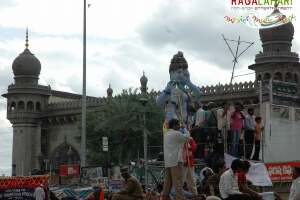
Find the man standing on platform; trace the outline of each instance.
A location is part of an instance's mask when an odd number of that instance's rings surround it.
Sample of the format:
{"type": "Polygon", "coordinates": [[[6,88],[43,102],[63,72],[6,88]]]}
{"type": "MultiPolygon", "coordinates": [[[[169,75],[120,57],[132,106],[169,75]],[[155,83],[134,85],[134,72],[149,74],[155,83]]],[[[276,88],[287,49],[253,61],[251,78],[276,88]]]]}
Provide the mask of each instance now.
{"type": "Polygon", "coordinates": [[[246,116],[245,115],[245,120],[244,124],[245,132],[244,136],[245,142],[245,153],[246,159],[250,159],[252,153],[254,140],[255,132],[255,127],[256,123],[255,122],[254,109],[252,108],[248,108],[248,112],[246,116]]]}
{"type": "Polygon", "coordinates": [[[183,150],[184,144],[190,139],[189,132],[181,133],[180,128],[179,120],[175,119],[171,119],[169,122],[169,131],[164,134],[164,163],[166,168],[164,181],[163,192],[163,199],[169,199],[169,196],[172,186],[174,186],[176,194],[176,200],[181,200],[185,199],[183,192],[183,150]]]}

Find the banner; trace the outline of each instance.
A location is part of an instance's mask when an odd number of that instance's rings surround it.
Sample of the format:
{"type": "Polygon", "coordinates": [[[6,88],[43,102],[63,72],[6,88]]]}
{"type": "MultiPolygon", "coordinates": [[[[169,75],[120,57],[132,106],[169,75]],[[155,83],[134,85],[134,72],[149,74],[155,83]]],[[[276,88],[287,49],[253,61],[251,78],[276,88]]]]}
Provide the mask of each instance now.
{"type": "Polygon", "coordinates": [[[13,189],[5,189],[7,190],[2,189],[2,191],[0,188],[0,200],[35,200],[34,196],[33,198],[34,190],[36,189],[22,188],[15,188],[13,189]]]}
{"type": "Polygon", "coordinates": [[[0,178],[0,190],[10,189],[14,189],[25,188],[32,189],[42,184],[47,186],[49,177],[48,175],[46,176],[33,176],[15,177],[10,177],[0,178]]]}
{"type": "Polygon", "coordinates": [[[115,193],[120,191],[124,186],[124,181],[120,180],[110,180],[109,183],[109,192],[115,193]]]}
{"type": "Polygon", "coordinates": [[[291,182],[293,179],[292,174],[293,176],[293,167],[295,166],[300,167],[300,162],[289,162],[287,163],[270,163],[266,164],[266,166],[267,168],[272,181],[275,182],[291,182]]]}
{"type": "Polygon", "coordinates": [[[80,176],[80,169],[79,165],[75,165],[77,164],[73,165],[60,165],[59,170],[59,175],[63,177],[70,176],[80,176]]]}

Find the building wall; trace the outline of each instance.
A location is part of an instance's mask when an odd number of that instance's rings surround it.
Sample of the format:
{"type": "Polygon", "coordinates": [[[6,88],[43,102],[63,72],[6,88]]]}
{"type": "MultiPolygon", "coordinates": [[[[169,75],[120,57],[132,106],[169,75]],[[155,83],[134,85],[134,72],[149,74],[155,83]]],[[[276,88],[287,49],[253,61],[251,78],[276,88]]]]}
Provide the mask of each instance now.
{"type": "Polygon", "coordinates": [[[37,159],[40,154],[40,128],[38,125],[30,124],[18,124],[13,126],[13,153],[12,164],[16,166],[16,171],[15,171],[17,175],[29,175],[31,170],[32,169],[36,168],[37,169],[39,168],[38,159],[37,159]]]}
{"type": "Polygon", "coordinates": [[[56,149],[65,142],[73,146],[78,153],[80,152],[80,135],[81,133],[79,127],[79,123],[75,122],[76,123],[60,124],[55,124],[50,126],[46,129],[49,139],[49,145],[48,149],[50,159],[56,149]]]}

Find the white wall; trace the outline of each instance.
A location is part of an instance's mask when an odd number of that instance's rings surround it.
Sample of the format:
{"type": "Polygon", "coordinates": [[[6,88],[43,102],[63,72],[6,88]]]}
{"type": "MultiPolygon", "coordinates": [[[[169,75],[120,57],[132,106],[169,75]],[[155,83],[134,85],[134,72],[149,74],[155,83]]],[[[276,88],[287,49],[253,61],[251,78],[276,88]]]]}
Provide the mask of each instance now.
{"type": "Polygon", "coordinates": [[[263,104],[266,123],[265,122],[264,143],[264,160],[266,163],[285,162],[296,161],[300,161],[300,121],[299,116],[300,112],[300,108],[289,107],[283,106],[278,106],[272,105],[272,107],[268,104],[263,104]]]}

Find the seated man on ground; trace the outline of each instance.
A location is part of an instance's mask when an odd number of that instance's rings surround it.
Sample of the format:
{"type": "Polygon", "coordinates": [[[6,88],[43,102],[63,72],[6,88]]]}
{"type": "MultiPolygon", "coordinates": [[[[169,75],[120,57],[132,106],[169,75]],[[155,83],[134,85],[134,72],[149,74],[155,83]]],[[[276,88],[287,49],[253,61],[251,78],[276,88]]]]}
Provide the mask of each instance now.
{"type": "Polygon", "coordinates": [[[220,192],[221,198],[225,200],[250,200],[252,199],[249,194],[241,192],[239,189],[238,183],[238,179],[237,175],[242,169],[243,171],[243,162],[239,159],[235,159],[232,163],[231,165],[231,169],[229,169],[222,174],[220,178],[219,188],[220,192]]]}
{"type": "Polygon", "coordinates": [[[204,191],[207,196],[207,200],[220,199],[219,197],[221,197],[220,195],[219,186],[220,178],[223,173],[226,169],[226,166],[224,161],[223,160],[219,160],[213,167],[214,173],[211,177],[209,177],[206,184],[204,188],[204,191]]]}
{"type": "Polygon", "coordinates": [[[127,167],[123,167],[121,170],[121,174],[122,176],[125,180],[125,187],[117,193],[113,195],[112,200],[140,200],[144,198],[143,194],[143,190],[141,185],[137,179],[129,174],[129,170],[127,167]]]}
{"type": "Polygon", "coordinates": [[[249,170],[251,165],[249,161],[243,161],[243,170],[241,170],[238,174],[238,183],[240,191],[250,195],[252,200],[261,200],[262,198],[262,196],[260,194],[253,190],[249,188],[247,182],[246,178],[246,174],[247,174],[249,170]]]}

